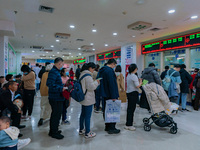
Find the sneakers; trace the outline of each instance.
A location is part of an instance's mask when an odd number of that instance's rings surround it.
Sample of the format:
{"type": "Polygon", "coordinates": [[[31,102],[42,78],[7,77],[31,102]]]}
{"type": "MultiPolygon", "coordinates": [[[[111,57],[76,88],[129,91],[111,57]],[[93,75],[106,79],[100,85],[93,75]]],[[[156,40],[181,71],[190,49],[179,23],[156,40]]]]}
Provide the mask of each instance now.
{"type": "Polygon", "coordinates": [[[94,110],[95,113],[101,113],[103,111],[98,110],[94,110]]]}
{"type": "Polygon", "coordinates": [[[39,126],[43,125],[43,119],[41,118],[38,123],[38,127],[39,126]]]}
{"type": "Polygon", "coordinates": [[[186,111],[191,112],[191,110],[186,109],[182,109],[182,111],[186,111]]]}
{"type": "Polygon", "coordinates": [[[64,121],[63,120],[61,124],[71,125],[69,124],[71,123],[67,120],[64,121]]]}
{"type": "Polygon", "coordinates": [[[20,149],[28,145],[31,141],[31,139],[29,138],[25,139],[20,139],[18,140],[18,144],[17,145],[18,149],[20,149]]]}
{"type": "Polygon", "coordinates": [[[79,135],[81,135],[85,134],[85,129],[79,131],[79,135]]]}
{"type": "Polygon", "coordinates": [[[133,126],[125,126],[124,129],[132,131],[135,131],[137,129],[133,126]]]}
{"type": "Polygon", "coordinates": [[[95,137],[96,135],[96,133],[94,132],[89,132],[89,133],[85,135],[85,137],[86,139],[95,137]]]}

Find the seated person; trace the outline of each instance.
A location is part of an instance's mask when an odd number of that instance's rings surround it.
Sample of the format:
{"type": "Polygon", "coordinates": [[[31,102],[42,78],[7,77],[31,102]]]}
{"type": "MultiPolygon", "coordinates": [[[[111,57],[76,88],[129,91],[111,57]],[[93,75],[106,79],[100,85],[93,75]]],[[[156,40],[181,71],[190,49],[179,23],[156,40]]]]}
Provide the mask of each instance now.
{"type": "Polygon", "coordinates": [[[18,128],[10,126],[10,119],[8,117],[4,116],[0,117],[0,149],[3,150],[15,150],[20,149],[29,144],[31,140],[30,139],[30,138],[22,140],[18,140],[19,130],[18,128]]]}
{"type": "MultiPolygon", "coordinates": [[[[14,126],[19,128],[23,128],[26,126],[20,126],[21,113],[21,109],[16,105],[12,102],[16,99],[21,99],[20,93],[19,95],[18,92],[16,92],[18,88],[17,83],[18,82],[13,81],[9,81],[8,84],[8,89],[4,91],[1,95],[0,100],[1,105],[0,106],[0,116],[4,115],[3,114],[3,111],[8,110],[11,112],[11,117],[10,115],[12,122],[12,126],[14,126]]],[[[20,135],[21,137],[21,134],[20,135]]]]}
{"type": "Polygon", "coordinates": [[[0,76],[0,88],[2,88],[2,85],[5,81],[5,77],[4,76],[0,76]]]}
{"type": "Polygon", "coordinates": [[[7,74],[5,79],[7,79],[3,82],[5,83],[2,83],[1,87],[2,85],[2,87],[10,81],[11,81],[15,78],[14,77],[12,74],[8,74],[8,76],[7,74]]]}

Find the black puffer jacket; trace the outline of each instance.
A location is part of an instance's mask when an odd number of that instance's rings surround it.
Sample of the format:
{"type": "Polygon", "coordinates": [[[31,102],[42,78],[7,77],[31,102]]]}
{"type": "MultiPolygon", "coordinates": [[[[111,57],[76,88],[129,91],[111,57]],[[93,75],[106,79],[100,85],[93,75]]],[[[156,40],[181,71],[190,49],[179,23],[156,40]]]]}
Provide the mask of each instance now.
{"type": "Polygon", "coordinates": [[[200,80],[200,72],[198,72],[193,83],[193,85],[196,89],[200,90],[200,88],[197,88],[197,83],[199,78],[200,80]]]}
{"type": "Polygon", "coordinates": [[[185,69],[181,69],[180,72],[180,74],[182,82],[180,85],[181,93],[189,93],[189,86],[192,81],[192,77],[191,76],[185,69]]]}
{"type": "Polygon", "coordinates": [[[161,80],[158,73],[157,74],[156,68],[152,67],[147,67],[149,68],[145,68],[142,74],[141,78],[149,81],[149,83],[152,83],[153,82],[157,84],[161,85],[161,80]]]}

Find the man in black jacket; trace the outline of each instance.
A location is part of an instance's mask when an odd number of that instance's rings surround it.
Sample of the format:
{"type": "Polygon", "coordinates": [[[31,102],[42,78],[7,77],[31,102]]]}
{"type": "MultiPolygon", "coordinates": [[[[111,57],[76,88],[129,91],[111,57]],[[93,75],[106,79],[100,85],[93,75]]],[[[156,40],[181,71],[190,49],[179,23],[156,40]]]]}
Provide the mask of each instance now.
{"type": "MultiPolygon", "coordinates": [[[[17,99],[21,98],[21,95],[17,92],[16,92],[18,88],[17,82],[13,81],[9,81],[8,84],[8,90],[5,91],[1,94],[0,99],[0,116],[2,116],[2,114],[5,109],[8,109],[11,113],[12,126],[14,126],[18,128],[23,128],[26,126],[20,126],[21,112],[21,110],[14,104],[13,103],[14,100],[17,99]]],[[[21,134],[20,136],[22,136],[21,134]]]]}
{"type": "Polygon", "coordinates": [[[43,72],[44,74],[46,70],[46,66],[51,63],[47,62],[46,61],[45,66],[44,68],[43,66],[38,75],[38,76],[41,80],[43,74],[43,72]]]}
{"type": "Polygon", "coordinates": [[[77,67],[75,74],[77,80],[79,80],[80,74],[81,68],[80,70],[80,65],[78,65],[78,69],[77,67]]]}
{"type": "MultiPolygon", "coordinates": [[[[113,68],[115,68],[117,63],[115,59],[110,59],[106,65],[107,66],[102,67],[99,72],[98,77],[103,78],[101,81],[100,88],[100,93],[101,95],[104,99],[104,108],[106,105],[106,100],[110,100],[112,99],[114,101],[119,98],[118,88],[117,83],[116,76],[114,71],[113,68]]],[[[107,131],[109,135],[110,134],[116,134],[120,133],[120,130],[115,128],[116,123],[105,123],[105,131],[107,131]]],[[[103,114],[105,118],[105,107],[104,110],[103,108],[104,112],[103,114]]]]}
{"type": "Polygon", "coordinates": [[[165,66],[165,71],[162,72],[160,77],[162,81],[164,79],[166,75],[168,70],[169,70],[169,66],[165,66]]]}
{"type": "Polygon", "coordinates": [[[192,77],[191,76],[186,70],[186,66],[187,65],[183,64],[181,66],[180,74],[182,82],[180,85],[181,94],[180,92],[179,97],[179,102],[181,98],[182,110],[183,111],[189,111],[187,108],[186,110],[187,96],[189,92],[189,86],[192,81],[192,77]]]}

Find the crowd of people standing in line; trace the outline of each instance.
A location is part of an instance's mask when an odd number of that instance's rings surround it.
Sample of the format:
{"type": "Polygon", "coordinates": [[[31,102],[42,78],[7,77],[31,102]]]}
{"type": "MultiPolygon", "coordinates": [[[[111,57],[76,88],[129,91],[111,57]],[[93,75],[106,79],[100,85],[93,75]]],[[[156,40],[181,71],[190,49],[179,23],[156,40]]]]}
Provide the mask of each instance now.
{"type": "MultiPolygon", "coordinates": [[[[90,130],[90,123],[93,107],[95,107],[95,112],[102,112],[105,119],[105,108],[107,100],[114,100],[121,99],[119,100],[127,99],[128,101],[125,129],[133,131],[137,129],[133,126],[134,118],[134,113],[136,108],[136,104],[139,103],[140,107],[146,108],[151,111],[145,96],[145,92],[142,87],[143,80],[147,80],[150,83],[155,83],[162,86],[162,82],[167,76],[174,83],[176,91],[170,87],[165,90],[170,99],[170,101],[179,104],[181,100],[182,107],[181,111],[189,111],[186,107],[188,92],[189,94],[189,88],[191,92],[196,94],[193,102],[195,111],[199,109],[200,89],[199,85],[200,79],[199,69],[195,69],[192,76],[186,71],[186,67],[184,64],[180,65],[174,65],[174,68],[165,67],[165,71],[159,77],[155,64],[151,63],[142,73],[141,79],[138,76],[137,71],[138,69],[136,64],[131,64],[128,69],[127,80],[127,89],[125,89],[124,78],[121,66],[117,64],[116,59],[111,59],[101,68],[93,63],[85,63],[81,69],[80,64],[74,74],[72,67],[68,73],[67,68],[63,68],[64,62],[62,58],[59,57],[54,60],[54,65],[47,63],[41,68],[38,63],[33,70],[27,65],[23,65],[21,69],[23,76],[17,75],[14,80],[13,75],[9,74],[6,76],[6,80],[2,77],[0,77],[1,91],[1,96],[0,100],[1,104],[0,109],[0,116],[8,116],[12,121],[12,125],[18,128],[22,128],[26,127],[20,124],[21,119],[31,119],[33,109],[34,99],[37,90],[40,90],[41,97],[40,108],[41,106],[40,119],[38,122],[38,126],[43,125],[44,121],[50,118],[50,125],[49,136],[56,139],[63,139],[62,131],[59,128],[61,117],[62,117],[62,124],[71,124],[67,119],[67,109],[70,105],[71,101],[70,95],[70,91],[66,92],[70,83],[73,87],[74,76],[81,83],[82,89],[85,95],[85,99],[81,102],[81,113],[79,123],[79,134],[84,136],[86,138],[91,138],[96,136],[96,133],[90,130]],[[12,102],[18,99],[23,99],[23,106],[18,107],[12,102]],[[143,90],[139,101],[139,90],[143,90]],[[102,108],[100,107],[100,103],[102,103],[102,108]]],[[[116,128],[116,123],[105,123],[105,130],[110,134],[116,134],[120,133],[120,130],[116,128]]],[[[6,120],[5,118],[1,120],[6,120]]]]}

